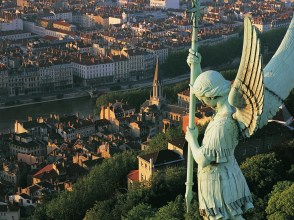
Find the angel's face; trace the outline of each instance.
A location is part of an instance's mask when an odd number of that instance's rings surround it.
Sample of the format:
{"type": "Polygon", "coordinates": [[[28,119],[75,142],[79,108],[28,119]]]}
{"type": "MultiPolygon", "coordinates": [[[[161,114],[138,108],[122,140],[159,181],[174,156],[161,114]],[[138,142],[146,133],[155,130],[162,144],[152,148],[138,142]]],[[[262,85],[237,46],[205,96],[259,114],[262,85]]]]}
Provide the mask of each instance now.
{"type": "Polygon", "coordinates": [[[202,103],[212,108],[212,109],[216,109],[217,107],[217,102],[218,102],[217,98],[213,97],[197,97],[202,103]]]}

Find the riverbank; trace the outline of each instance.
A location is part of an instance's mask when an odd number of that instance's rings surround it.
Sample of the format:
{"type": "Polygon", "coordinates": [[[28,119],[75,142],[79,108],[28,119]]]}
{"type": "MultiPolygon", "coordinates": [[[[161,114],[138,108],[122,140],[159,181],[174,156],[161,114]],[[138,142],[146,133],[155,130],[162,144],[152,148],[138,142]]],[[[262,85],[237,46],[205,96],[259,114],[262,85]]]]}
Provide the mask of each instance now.
{"type": "MultiPolygon", "coordinates": [[[[52,114],[60,115],[60,117],[74,115],[78,112],[80,116],[88,117],[89,115],[93,115],[94,109],[96,108],[96,104],[95,99],[91,99],[90,96],[81,96],[83,97],[72,98],[58,99],[51,101],[47,101],[39,103],[33,103],[21,106],[15,106],[11,108],[0,109],[0,115],[2,116],[0,119],[0,132],[7,133],[9,128],[13,133],[14,129],[14,124],[16,119],[19,122],[23,122],[28,121],[28,116],[32,117],[33,120],[40,117],[44,118],[48,118],[52,114]]],[[[98,119],[95,116],[94,119],[98,119]]]]}
{"type": "MultiPolygon", "coordinates": [[[[36,104],[64,100],[82,97],[90,96],[89,91],[83,88],[74,89],[63,91],[55,92],[54,94],[50,93],[45,94],[40,93],[28,95],[10,96],[0,100],[0,109],[7,109],[36,104]]],[[[111,91],[109,87],[100,88],[97,90],[107,93],[122,92],[130,90],[140,89],[141,88],[152,87],[152,79],[148,82],[139,81],[135,82],[130,82],[131,86],[127,85],[122,85],[120,90],[115,91],[111,91]]],[[[173,78],[168,78],[164,79],[164,85],[169,85],[174,84],[180,82],[189,78],[189,73],[184,75],[173,78]]]]}
{"type": "Polygon", "coordinates": [[[15,101],[16,97],[11,97],[12,101],[8,98],[4,100],[0,103],[0,109],[6,109],[13,108],[30,105],[35,104],[45,103],[47,102],[58,101],[76,98],[85,97],[90,95],[86,92],[81,92],[83,91],[79,92],[75,92],[62,94],[47,96],[40,97],[41,94],[38,95],[40,96],[19,100],[21,99],[19,99],[15,101]]]}

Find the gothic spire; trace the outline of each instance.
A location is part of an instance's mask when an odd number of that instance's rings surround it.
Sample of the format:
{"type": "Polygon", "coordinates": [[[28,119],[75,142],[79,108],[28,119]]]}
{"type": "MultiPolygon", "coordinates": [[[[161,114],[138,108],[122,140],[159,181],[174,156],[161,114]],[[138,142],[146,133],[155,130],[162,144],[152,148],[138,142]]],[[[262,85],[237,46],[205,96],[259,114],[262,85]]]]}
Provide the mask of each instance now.
{"type": "Polygon", "coordinates": [[[161,77],[160,73],[159,72],[159,67],[158,62],[159,64],[158,60],[158,56],[157,59],[157,60],[155,72],[153,83],[158,83],[162,80],[161,77]]]}

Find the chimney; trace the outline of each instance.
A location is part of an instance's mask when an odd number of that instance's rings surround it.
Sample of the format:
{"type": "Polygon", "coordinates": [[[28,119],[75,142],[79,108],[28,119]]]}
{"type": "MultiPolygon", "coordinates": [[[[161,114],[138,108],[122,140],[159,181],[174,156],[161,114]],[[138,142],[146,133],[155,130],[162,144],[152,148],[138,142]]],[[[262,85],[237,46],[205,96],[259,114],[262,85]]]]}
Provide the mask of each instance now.
{"type": "Polygon", "coordinates": [[[104,106],[101,106],[102,118],[100,119],[105,119],[105,111],[104,106]]]}
{"type": "Polygon", "coordinates": [[[150,176],[152,176],[153,172],[153,158],[150,158],[150,176]]]}

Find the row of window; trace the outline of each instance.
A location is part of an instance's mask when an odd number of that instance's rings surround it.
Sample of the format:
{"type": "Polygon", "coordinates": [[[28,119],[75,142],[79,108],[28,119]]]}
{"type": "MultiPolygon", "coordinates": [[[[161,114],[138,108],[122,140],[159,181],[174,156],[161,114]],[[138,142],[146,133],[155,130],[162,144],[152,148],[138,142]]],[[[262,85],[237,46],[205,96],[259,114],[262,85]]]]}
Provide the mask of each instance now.
{"type": "MultiPolygon", "coordinates": [[[[255,149],[255,150],[256,155],[259,151],[259,146],[256,146],[255,149]]],[[[271,149],[272,146],[271,143],[268,143],[267,146],[268,149],[271,149]]],[[[246,149],[244,148],[242,154],[243,152],[244,157],[246,154],[246,149]]],[[[252,146],[249,147],[252,148],[252,146]]]]}
{"type": "MultiPolygon", "coordinates": [[[[248,142],[248,138],[245,138],[241,141],[244,143],[248,142]]],[[[273,137],[273,134],[269,134],[268,133],[267,138],[269,138],[273,137]]],[[[256,138],[255,136],[256,140],[261,140],[261,136],[256,136],[256,138]]],[[[278,134],[283,135],[283,133],[281,132],[278,134]]]]}
{"type": "MultiPolygon", "coordinates": [[[[145,169],[147,169],[148,167],[147,163],[145,163],[145,169]]],[[[144,164],[141,160],[141,166],[144,167],[144,164]]],[[[149,166],[149,170],[150,172],[150,164],[149,166]]]]}

